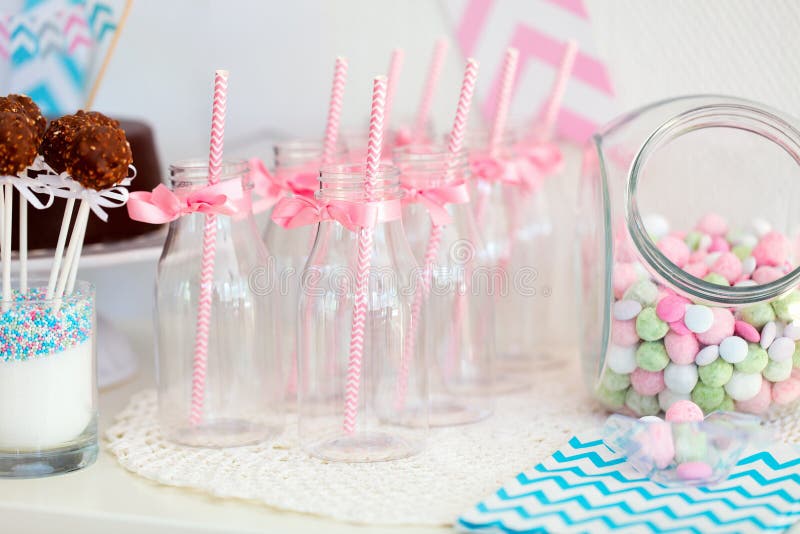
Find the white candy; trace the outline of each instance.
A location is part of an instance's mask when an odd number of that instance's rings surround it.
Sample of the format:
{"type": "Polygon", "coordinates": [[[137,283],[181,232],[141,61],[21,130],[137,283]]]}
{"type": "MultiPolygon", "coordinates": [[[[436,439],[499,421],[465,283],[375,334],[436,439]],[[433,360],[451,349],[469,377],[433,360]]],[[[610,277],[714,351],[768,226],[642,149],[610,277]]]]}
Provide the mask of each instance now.
{"type": "Polygon", "coordinates": [[[795,342],[788,337],[777,337],[769,347],[768,352],[770,358],[775,361],[782,362],[792,358],[795,350],[795,342]]]}
{"type": "Polygon", "coordinates": [[[753,230],[758,237],[762,237],[766,234],[772,230],[770,223],[765,220],[761,218],[754,218],[751,222],[751,226],[753,230]]]}
{"type": "Polygon", "coordinates": [[[734,284],[734,287],[750,287],[758,285],[755,281],[747,279],[748,280],[742,280],[734,284]]]}
{"type": "Polygon", "coordinates": [[[740,239],[738,244],[746,247],[753,248],[758,244],[759,238],[755,235],[747,233],[743,235],[740,239]]]}
{"type": "Polygon", "coordinates": [[[663,237],[669,233],[669,221],[664,217],[657,214],[650,214],[643,217],[642,221],[647,232],[649,234],[657,240],[663,237]]]}
{"type": "Polygon", "coordinates": [[[724,385],[725,390],[731,398],[737,401],[745,401],[753,398],[759,393],[762,383],[762,377],[760,373],[743,373],[738,371],[734,371],[729,382],[724,385]]]}
{"type": "Polygon", "coordinates": [[[748,276],[753,273],[757,265],[754,257],[749,256],[742,261],[742,273],[748,276]]]}
{"type": "Polygon", "coordinates": [[[615,319],[623,321],[626,320],[630,320],[636,317],[642,311],[642,305],[638,302],[634,300],[621,300],[614,303],[613,308],[613,314],[615,319]]]}
{"type": "Polygon", "coordinates": [[[768,349],[773,342],[776,338],[777,334],[777,327],[775,321],[770,321],[765,324],[761,331],[760,336],[760,346],[764,349],[768,349]]]}
{"type": "Polygon", "coordinates": [[[700,350],[696,356],[695,361],[696,365],[701,366],[705,366],[710,364],[718,358],[719,352],[719,345],[709,345],[700,350]]]}
{"type": "Polygon", "coordinates": [[[778,361],[772,359],[762,373],[765,379],[774,382],[782,382],[789,379],[792,375],[793,367],[793,362],[790,360],[778,361]]]}
{"type": "Polygon", "coordinates": [[[669,389],[677,393],[689,394],[694,388],[698,380],[698,374],[697,367],[693,364],[682,365],[671,363],[664,369],[664,383],[669,389]]]}
{"type": "Polygon", "coordinates": [[[712,243],[712,237],[707,234],[703,234],[700,239],[698,243],[698,250],[702,251],[706,251],[710,247],[712,243]]]}
{"type": "Polygon", "coordinates": [[[714,316],[712,311],[709,307],[702,305],[690,305],[686,307],[684,319],[684,323],[689,330],[695,333],[703,333],[709,330],[713,324],[714,316]]]}
{"type": "Polygon", "coordinates": [[[650,275],[646,268],[640,263],[636,262],[634,265],[634,269],[636,272],[638,280],[645,279],[650,279],[650,275]]]}
{"type": "Polygon", "coordinates": [[[721,255],[721,253],[719,252],[714,252],[707,255],[704,260],[707,266],[711,267],[721,255]]]}
{"type": "Polygon", "coordinates": [[[645,423],[660,423],[664,421],[660,418],[656,416],[649,415],[647,416],[643,416],[639,418],[639,421],[645,423]]]}
{"type": "Polygon", "coordinates": [[[661,410],[665,412],[676,402],[680,400],[691,400],[691,395],[687,393],[687,394],[679,393],[666,389],[658,394],[658,399],[661,410]]]}
{"type": "Polygon", "coordinates": [[[800,340],[800,324],[795,319],[788,324],[784,327],[783,332],[784,336],[791,339],[795,341],[800,340]]]}
{"type": "Polygon", "coordinates": [[[748,346],[746,340],[738,336],[730,336],[723,339],[719,346],[719,355],[726,361],[733,364],[741,362],[747,357],[748,351],[748,346]]]}
{"type": "Polygon", "coordinates": [[[619,374],[631,374],[637,367],[635,356],[636,347],[623,347],[612,344],[609,348],[606,357],[606,363],[611,370],[619,374]]]}

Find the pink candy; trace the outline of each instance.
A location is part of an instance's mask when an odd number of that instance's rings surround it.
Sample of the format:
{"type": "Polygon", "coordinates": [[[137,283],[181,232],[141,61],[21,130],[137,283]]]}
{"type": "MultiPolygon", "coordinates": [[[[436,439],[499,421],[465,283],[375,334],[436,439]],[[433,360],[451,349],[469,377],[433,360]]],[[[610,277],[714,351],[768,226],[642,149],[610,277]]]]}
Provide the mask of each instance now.
{"type": "Polygon", "coordinates": [[[708,252],[717,252],[726,253],[730,251],[730,246],[724,237],[720,236],[716,236],[712,238],[711,246],[710,244],[708,252]]]}
{"type": "Polygon", "coordinates": [[[704,418],[702,410],[694,402],[687,400],[679,400],[674,402],[666,412],[665,417],[666,421],[671,422],[685,423],[688,422],[702,422],[704,418]]]}
{"type": "Polygon", "coordinates": [[[728,229],[727,223],[723,217],[714,213],[709,213],[704,215],[697,224],[696,229],[712,236],[723,236],[727,233],[728,229]]]}
{"type": "Polygon", "coordinates": [[[676,472],[679,478],[683,480],[702,480],[710,478],[713,472],[712,467],[704,462],[696,461],[694,462],[685,462],[678,465],[676,472]]]}
{"type": "Polygon", "coordinates": [[[790,244],[787,238],[778,232],[772,231],[764,235],[753,250],[752,255],[759,266],[780,266],[786,261],[789,255],[790,244]]]}
{"type": "Polygon", "coordinates": [[[760,341],[760,335],[757,329],[745,321],[739,320],[735,321],[734,332],[740,337],[744,339],[749,342],[756,343],[760,341]]]}
{"type": "Polygon", "coordinates": [[[729,283],[733,283],[742,275],[742,264],[738,257],[734,254],[726,251],[718,257],[711,267],[711,271],[719,274],[726,278],[729,283]]]}
{"type": "Polygon", "coordinates": [[[793,376],[787,380],[773,384],[772,389],[772,399],[776,404],[785,405],[791,403],[800,398],[800,377],[793,376]]]}
{"type": "Polygon", "coordinates": [[[682,335],[671,331],[666,334],[664,340],[665,348],[670,358],[674,363],[683,365],[693,363],[696,356],[700,348],[697,339],[692,332],[682,335]]]}
{"type": "Polygon", "coordinates": [[[663,298],[659,301],[656,307],[656,315],[662,320],[669,323],[682,320],[685,314],[686,306],[691,302],[687,299],[676,295],[671,295],[663,298]]]}
{"type": "Polygon", "coordinates": [[[620,299],[622,298],[624,293],[637,279],[637,273],[633,263],[616,263],[614,269],[612,283],[615,298],[620,299]]]}
{"type": "Polygon", "coordinates": [[[724,339],[734,334],[735,321],[733,315],[729,310],[722,308],[711,308],[712,312],[714,316],[714,320],[711,328],[705,332],[697,334],[697,339],[704,345],[718,345],[724,339]]]}
{"type": "Polygon", "coordinates": [[[685,326],[682,320],[678,320],[680,321],[670,322],[669,325],[670,330],[675,333],[681,335],[685,335],[693,333],[685,326]]]}
{"type": "Polygon", "coordinates": [[[656,395],[665,389],[663,371],[655,372],[651,372],[637,367],[630,375],[631,384],[634,390],[641,395],[650,396],[656,395]]]}
{"type": "Polygon", "coordinates": [[[779,279],[784,276],[783,271],[775,267],[767,266],[763,266],[756,268],[752,275],[752,279],[758,284],[765,284],[779,279]]]}
{"type": "Polygon", "coordinates": [[[707,275],[709,271],[708,267],[704,261],[700,260],[695,262],[691,262],[687,264],[682,269],[689,274],[697,278],[703,278],[707,275]]]}
{"type": "Polygon", "coordinates": [[[683,267],[689,259],[690,251],[685,242],[678,238],[673,236],[666,236],[659,241],[657,245],[658,249],[673,263],[679,267],[683,267]]]}
{"type": "Polygon", "coordinates": [[[674,458],[675,454],[674,444],[670,424],[660,421],[658,422],[649,422],[642,440],[643,452],[653,460],[653,462],[658,469],[664,469],[670,465],[674,458]]]}
{"type": "Polygon", "coordinates": [[[614,319],[612,326],[612,341],[617,345],[625,347],[632,346],[639,342],[639,337],[635,325],[635,320],[630,320],[622,321],[614,319]]]}
{"type": "Polygon", "coordinates": [[[737,401],[735,404],[737,411],[741,411],[758,415],[766,412],[770,405],[772,399],[771,386],[769,381],[763,379],[761,389],[754,397],[745,401],[737,401]]]}

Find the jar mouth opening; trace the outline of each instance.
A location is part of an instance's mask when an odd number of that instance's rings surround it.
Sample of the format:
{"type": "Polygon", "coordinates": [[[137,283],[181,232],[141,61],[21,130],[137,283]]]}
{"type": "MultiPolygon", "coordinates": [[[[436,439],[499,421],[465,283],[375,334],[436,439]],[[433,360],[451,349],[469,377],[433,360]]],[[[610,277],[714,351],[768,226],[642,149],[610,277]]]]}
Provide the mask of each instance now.
{"type": "MultiPolygon", "coordinates": [[[[199,158],[191,158],[173,163],[169,168],[171,178],[173,182],[196,183],[206,182],[208,180],[209,166],[207,159],[199,158]]],[[[248,162],[244,160],[225,160],[222,164],[219,179],[223,180],[236,178],[239,179],[242,175],[246,175],[250,170],[248,162]]]]}
{"type": "MultiPolygon", "coordinates": [[[[324,184],[326,183],[349,184],[360,184],[364,182],[366,178],[366,165],[359,163],[345,163],[343,164],[333,164],[323,166],[320,171],[320,182],[324,184]]],[[[375,176],[376,181],[388,183],[397,182],[399,178],[399,170],[394,166],[389,164],[381,163],[375,176]]]]}
{"type": "Polygon", "coordinates": [[[778,279],[768,283],[751,286],[721,286],[693,276],[676,265],[661,252],[646,230],[637,199],[639,180],[650,158],[661,148],[673,140],[685,134],[707,128],[732,128],[763,137],[779,146],[800,166],[800,131],[777,115],[744,101],[732,103],[701,105],[686,111],[662,123],[644,142],[633,159],[629,173],[625,204],[628,232],[645,265],[659,277],[667,281],[677,290],[696,300],[724,306],[740,306],[777,298],[800,285],[800,265],[778,279]]]}

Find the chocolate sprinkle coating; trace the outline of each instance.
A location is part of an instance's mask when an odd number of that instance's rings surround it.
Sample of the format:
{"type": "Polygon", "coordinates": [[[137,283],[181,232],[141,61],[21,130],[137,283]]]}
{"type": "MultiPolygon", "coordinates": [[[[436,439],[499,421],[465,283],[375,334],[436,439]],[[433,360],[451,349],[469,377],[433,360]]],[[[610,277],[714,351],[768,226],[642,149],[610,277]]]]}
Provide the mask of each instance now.
{"type": "Polygon", "coordinates": [[[36,103],[27,95],[12,94],[7,97],[10,101],[14,102],[21,108],[23,112],[33,123],[35,132],[37,135],[37,139],[41,142],[47,127],[47,122],[40,109],[36,103]]]}
{"type": "Polygon", "coordinates": [[[116,185],[126,177],[128,172],[128,167],[132,162],[132,153],[124,132],[120,128],[107,125],[88,122],[84,123],[75,136],[71,149],[66,154],[66,170],[73,178],[85,187],[100,190],[116,185]]]}
{"type": "Polygon", "coordinates": [[[120,128],[120,122],[111,118],[99,112],[79,110],[75,116],[90,123],[107,126],[114,128],[120,128]]]}
{"type": "Polygon", "coordinates": [[[23,114],[4,110],[0,115],[0,175],[13,176],[21,172],[33,163],[36,157],[38,144],[35,131],[28,118],[23,114]]]}
{"type": "Polygon", "coordinates": [[[40,148],[41,153],[48,165],[58,173],[64,172],[67,168],[67,154],[72,146],[79,130],[86,120],[76,115],[66,115],[51,122],[44,135],[40,148]]]}

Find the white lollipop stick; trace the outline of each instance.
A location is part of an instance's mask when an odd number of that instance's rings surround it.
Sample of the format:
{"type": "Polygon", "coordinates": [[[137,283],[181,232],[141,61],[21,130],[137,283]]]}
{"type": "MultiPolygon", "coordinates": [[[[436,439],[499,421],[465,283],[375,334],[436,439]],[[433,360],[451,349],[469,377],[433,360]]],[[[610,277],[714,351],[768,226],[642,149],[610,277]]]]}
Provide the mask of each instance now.
{"type": "Polygon", "coordinates": [[[66,288],[66,294],[68,295],[72,294],[76,282],[79,264],[88,224],[88,218],[87,222],[82,226],[80,235],[77,237],[78,243],[76,253],[70,269],[68,281],[66,288]]]}
{"type": "Polygon", "coordinates": [[[64,214],[62,220],[50,274],[48,284],[46,296],[47,300],[52,299],[54,296],[58,274],[61,267],[67,237],[69,230],[69,225],[74,207],[75,198],[67,198],[64,214]]]}
{"type": "MultiPolygon", "coordinates": [[[[3,303],[11,302],[11,248],[13,204],[13,186],[10,184],[4,184],[4,196],[3,231],[2,266],[3,290],[3,303]]],[[[4,310],[8,307],[4,305],[4,310]]]]}
{"type": "Polygon", "coordinates": [[[79,245],[81,235],[85,229],[88,219],[90,211],[90,207],[88,201],[82,201],[79,208],[75,223],[64,260],[64,264],[59,275],[55,295],[56,298],[61,298],[65,291],[69,276],[71,267],[75,260],[79,245]]]}
{"type": "Polygon", "coordinates": [[[19,230],[19,237],[20,285],[20,290],[23,295],[26,295],[28,290],[28,271],[27,267],[28,245],[28,240],[27,209],[28,205],[26,199],[20,193],[19,230]]]}

